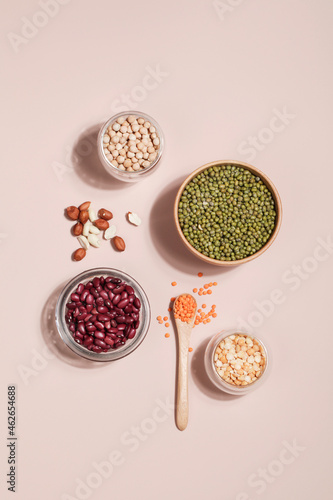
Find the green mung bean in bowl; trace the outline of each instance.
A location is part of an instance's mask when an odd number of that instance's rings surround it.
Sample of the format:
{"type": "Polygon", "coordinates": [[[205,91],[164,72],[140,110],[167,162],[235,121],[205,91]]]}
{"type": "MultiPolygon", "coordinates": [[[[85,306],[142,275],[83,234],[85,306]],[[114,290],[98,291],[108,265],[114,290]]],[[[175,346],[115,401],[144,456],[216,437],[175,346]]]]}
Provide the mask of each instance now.
{"type": "Polygon", "coordinates": [[[177,230],[183,242],[191,252],[204,261],[218,266],[232,266],[247,262],[257,257],[267,250],[275,239],[280,228],[282,216],[282,207],[280,197],[275,187],[268,177],[255,167],[243,162],[227,160],[211,162],[194,171],[182,184],[177,194],[174,207],[174,214],[177,230]]]}

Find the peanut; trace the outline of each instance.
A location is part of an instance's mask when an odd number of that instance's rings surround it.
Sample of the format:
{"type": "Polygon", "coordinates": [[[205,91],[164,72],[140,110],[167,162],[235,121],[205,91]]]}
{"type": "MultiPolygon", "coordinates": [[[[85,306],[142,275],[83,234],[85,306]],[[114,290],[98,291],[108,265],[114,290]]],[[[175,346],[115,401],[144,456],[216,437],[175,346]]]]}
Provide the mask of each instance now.
{"type": "Polygon", "coordinates": [[[73,255],[73,260],[75,261],[79,261],[83,259],[86,255],[86,250],[84,248],[80,248],[76,250],[73,255]]]}
{"type": "Polygon", "coordinates": [[[87,210],[83,210],[79,212],[79,216],[78,217],[79,221],[83,224],[85,224],[89,218],[89,214],[87,210]]]}
{"type": "Polygon", "coordinates": [[[85,211],[88,210],[88,207],[89,209],[91,202],[89,201],[87,201],[83,203],[79,206],[79,210],[81,211],[85,211]]]}
{"type": "Polygon", "coordinates": [[[124,240],[120,237],[119,236],[115,236],[112,241],[113,241],[114,247],[119,251],[124,251],[126,247],[125,244],[124,240]]]}
{"type": "Polygon", "coordinates": [[[109,228],[109,223],[105,220],[101,218],[94,221],[94,225],[99,229],[101,230],[105,230],[109,228]]]}
{"type": "Polygon", "coordinates": [[[66,212],[69,219],[73,220],[77,220],[79,216],[79,209],[77,207],[73,206],[69,206],[68,208],[67,206],[66,212]]]}
{"type": "Polygon", "coordinates": [[[99,215],[100,219],[103,219],[107,221],[113,218],[113,214],[109,211],[103,208],[101,208],[98,212],[98,217],[99,215]]]}
{"type": "Polygon", "coordinates": [[[83,227],[82,223],[78,222],[74,225],[73,230],[73,235],[75,236],[79,236],[81,235],[83,231],[83,227]]]}

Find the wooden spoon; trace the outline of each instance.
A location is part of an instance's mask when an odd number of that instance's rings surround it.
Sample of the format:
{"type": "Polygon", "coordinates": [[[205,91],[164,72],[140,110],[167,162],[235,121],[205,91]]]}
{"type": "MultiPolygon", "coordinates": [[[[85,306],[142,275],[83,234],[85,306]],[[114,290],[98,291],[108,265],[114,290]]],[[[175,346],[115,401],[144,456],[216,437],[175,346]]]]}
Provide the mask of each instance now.
{"type": "MultiPolygon", "coordinates": [[[[193,327],[197,309],[197,305],[193,315],[189,322],[182,321],[178,318],[175,318],[175,322],[178,334],[178,374],[176,400],[176,424],[179,430],[183,430],[187,427],[188,419],[188,354],[190,335],[193,327]]],[[[174,302],[173,308],[173,312],[175,312],[175,305],[177,301],[181,296],[191,294],[183,294],[178,296],[174,302]]],[[[192,297],[195,302],[196,303],[194,297],[192,297]]]]}

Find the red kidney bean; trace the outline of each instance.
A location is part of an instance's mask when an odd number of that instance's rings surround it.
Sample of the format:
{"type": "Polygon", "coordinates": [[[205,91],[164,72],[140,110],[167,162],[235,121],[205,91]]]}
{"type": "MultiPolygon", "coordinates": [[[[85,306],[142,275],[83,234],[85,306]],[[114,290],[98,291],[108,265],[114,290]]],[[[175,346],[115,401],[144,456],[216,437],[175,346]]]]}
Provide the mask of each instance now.
{"type": "Polygon", "coordinates": [[[134,295],[134,290],[130,285],[126,285],[125,289],[129,296],[130,295],[134,295]]]}
{"type": "Polygon", "coordinates": [[[96,345],[92,345],[91,350],[94,352],[98,353],[102,351],[102,348],[100,346],[96,345]]]}
{"type": "Polygon", "coordinates": [[[138,320],[133,324],[135,325],[133,325],[135,329],[138,329],[140,324],[140,320],[138,320]]]}
{"type": "Polygon", "coordinates": [[[105,321],[109,321],[110,319],[110,317],[108,315],[104,314],[98,314],[97,317],[98,321],[105,322],[105,321]]]}
{"type": "Polygon", "coordinates": [[[111,278],[111,282],[115,284],[118,284],[122,282],[122,280],[118,278],[111,278]]]}
{"type": "Polygon", "coordinates": [[[93,307],[92,303],[91,305],[86,305],[86,309],[89,314],[92,310],[93,308],[93,307]]]}
{"type": "Polygon", "coordinates": [[[127,314],[131,313],[133,309],[131,305],[129,305],[124,308],[124,312],[127,314]]]}
{"type": "Polygon", "coordinates": [[[105,329],[109,330],[111,327],[111,322],[109,321],[107,321],[104,323],[105,329]]]}
{"type": "Polygon", "coordinates": [[[134,322],[134,319],[130,316],[126,316],[125,318],[125,322],[126,324],[130,324],[134,322]]]}
{"type": "Polygon", "coordinates": [[[97,315],[97,309],[94,307],[91,311],[91,312],[93,315],[97,315]]]}
{"type": "Polygon", "coordinates": [[[137,297],[135,298],[133,303],[136,308],[139,309],[141,308],[141,303],[139,298],[137,297]]]}
{"type": "Polygon", "coordinates": [[[88,313],[84,312],[82,313],[77,316],[77,320],[79,321],[83,321],[87,316],[87,314],[88,313]]]}
{"type": "Polygon", "coordinates": [[[115,319],[118,324],[121,323],[123,323],[125,320],[125,316],[121,315],[123,316],[116,316],[116,317],[115,319]]]}
{"type": "Polygon", "coordinates": [[[93,287],[93,284],[90,280],[85,286],[85,288],[89,290],[89,289],[93,287]]]}
{"type": "Polygon", "coordinates": [[[97,321],[95,321],[94,326],[96,326],[97,329],[104,330],[104,323],[97,321]]]}
{"type": "Polygon", "coordinates": [[[93,317],[92,316],[91,314],[87,314],[86,318],[84,320],[86,323],[90,321],[89,320],[93,317]]]}
{"type": "Polygon", "coordinates": [[[75,334],[75,338],[78,338],[82,341],[84,337],[79,331],[76,331],[75,334]]]}
{"type": "Polygon", "coordinates": [[[139,319],[139,314],[135,312],[134,311],[131,315],[131,316],[135,321],[139,319]]]}
{"type": "Polygon", "coordinates": [[[109,281],[106,285],[106,286],[109,290],[113,290],[116,286],[116,285],[110,282],[109,281]]]}
{"type": "Polygon", "coordinates": [[[104,300],[103,298],[99,296],[96,300],[97,307],[98,306],[103,306],[104,304],[104,300]]]}
{"type": "Polygon", "coordinates": [[[105,349],[107,346],[107,345],[103,340],[95,339],[94,342],[95,345],[105,349]]]}
{"type": "Polygon", "coordinates": [[[107,307],[103,305],[104,306],[101,306],[97,307],[97,310],[98,312],[103,314],[108,312],[108,308],[107,307]]]}
{"type": "Polygon", "coordinates": [[[83,303],[86,299],[86,298],[89,294],[89,290],[85,289],[84,289],[80,296],[80,299],[83,303]]]}
{"type": "Polygon", "coordinates": [[[118,306],[120,309],[124,309],[125,306],[126,308],[127,304],[128,306],[129,300],[130,299],[126,298],[124,299],[119,302],[118,301],[118,306]]]}
{"type": "Polygon", "coordinates": [[[136,330],[135,328],[131,328],[129,332],[128,331],[128,335],[127,338],[130,339],[134,338],[135,334],[136,334],[136,330]]]}
{"type": "Polygon", "coordinates": [[[111,327],[108,331],[108,335],[109,335],[113,338],[115,338],[111,335],[116,335],[118,333],[118,329],[113,327],[111,327]]]}
{"type": "Polygon", "coordinates": [[[85,334],[86,332],[85,326],[84,323],[79,323],[77,327],[77,329],[81,334],[85,334]]]}
{"type": "Polygon", "coordinates": [[[80,300],[80,298],[78,294],[74,293],[72,293],[71,296],[71,300],[74,302],[79,302],[80,300]]]}
{"type": "Polygon", "coordinates": [[[139,313],[139,309],[134,306],[132,306],[132,308],[133,312],[138,313],[139,313]]]}
{"type": "Polygon", "coordinates": [[[103,340],[105,337],[105,333],[102,333],[104,332],[97,330],[99,331],[95,331],[94,335],[95,339],[103,340]]]}
{"type": "Polygon", "coordinates": [[[108,294],[105,290],[101,290],[100,293],[100,298],[105,299],[103,300],[107,300],[109,298],[108,294]]]}
{"type": "Polygon", "coordinates": [[[92,280],[92,282],[95,288],[96,287],[100,285],[100,278],[96,277],[92,280]]]}
{"type": "Polygon", "coordinates": [[[115,295],[115,296],[112,301],[113,305],[117,305],[119,303],[121,299],[121,295],[119,294],[115,295]]]}
{"type": "Polygon", "coordinates": [[[80,283],[77,288],[76,292],[78,295],[82,295],[81,294],[84,289],[84,285],[81,283],[80,283]]]}
{"type": "Polygon", "coordinates": [[[67,304],[67,308],[70,310],[74,310],[76,307],[75,303],[71,303],[71,302],[67,304]]]}
{"type": "Polygon", "coordinates": [[[107,336],[106,336],[104,340],[104,342],[112,347],[114,344],[114,340],[111,338],[107,336]]]}
{"type": "Polygon", "coordinates": [[[120,331],[125,330],[125,329],[127,325],[125,324],[118,324],[117,328],[119,332],[120,331]]]}
{"type": "Polygon", "coordinates": [[[92,288],[90,291],[91,294],[96,298],[100,297],[99,296],[99,294],[95,288],[92,288]]]}
{"type": "Polygon", "coordinates": [[[134,301],[135,296],[134,295],[130,295],[129,298],[129,302],[131,305],[134,301]]]}
{"type": "Polygon", "coordinates": [[[74,333],[75,331],[75,325],[74,324],[70,324],[69,326],[69,330],[74,333]]]}
{"type": "Polygon", "coordinates": [[[112,301],[115,296],[115,295],[111,290],[108,295],[109,295],[109,299],[112,301]]]}
{"type": "Polygon", "coordinates": [[[126,299],[128,296],[127,292],[125,291],[124,290],[121,294],[121,300],[126,299]]]}
{"type": "Polygon", "coordinates": [[[122,285],[118,286],[117,286],[113,289],[113,293],[117,294],[121,294],[124,290],[125,287],[122,285]]]}
{"type": "Polygon", "coordinates": [[[94,297],[93,295],[89,293],[86,298],[86,304],[91,305],[94,303],[94,297]]]}
{"type": "Polygon", "coordinates": [[[105,279],[102,275],[100,278],[100,285],[102,285],[103,287],[105,280],[105,279]]]}
{"type": "Polygon", "coordinates": [[[80,306],[79,309],[80,313],[85,312],[86,312],[86,307],[84,306],[80,306]]]}
{"type": "Polygon", "coordinates": [[[93,332],[97,330],[96,326],[92,325],[88,325],[90,326],[86,326],[86,331],[89,332],[93,332]]]}
{"type": "Polygon", "coordinates": [[[84,338],[83,344],[86,348],[87,347],[93,344],[94,340],[93,337],[90,336],[88,337],[85,339],[84,338]]]}

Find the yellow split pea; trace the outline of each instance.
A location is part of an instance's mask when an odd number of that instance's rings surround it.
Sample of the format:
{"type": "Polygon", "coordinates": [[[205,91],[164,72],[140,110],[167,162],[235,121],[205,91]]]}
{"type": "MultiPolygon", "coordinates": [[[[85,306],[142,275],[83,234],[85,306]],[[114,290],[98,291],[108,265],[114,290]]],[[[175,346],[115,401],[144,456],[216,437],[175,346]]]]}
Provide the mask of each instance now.
{"type": "Polygon", "coordinates": [[[244,334],[235,334],[225,338],[219,344],[214,353],[214,363],[216,371],[221,378],[232,385],[245,386],[255,382],[262,374],[266,365],[266,358],[263,346],[254,338],[244,334]]]}

